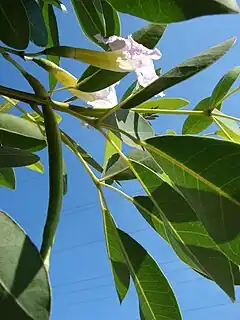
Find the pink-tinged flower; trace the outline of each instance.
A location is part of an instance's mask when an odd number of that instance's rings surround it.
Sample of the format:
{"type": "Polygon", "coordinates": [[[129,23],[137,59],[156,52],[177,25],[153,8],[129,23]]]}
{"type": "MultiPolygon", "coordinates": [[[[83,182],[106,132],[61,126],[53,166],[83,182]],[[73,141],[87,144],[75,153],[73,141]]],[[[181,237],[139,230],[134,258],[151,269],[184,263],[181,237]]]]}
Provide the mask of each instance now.
{"type": "MultiPolygon", "coordinates": [[[[118,60],[120,68],[127,71],[135,71],[137,76],[138,82],[140,86],[145,87],[157,79],[158,77],[154,68],[153,60],[157,60],[161,58],[161,52],[157,48],[153,49],[149,49],[135,41],[130,34],[127,38],[112,36],[107,39],[102,38],[100,35],[96,35],[97,40],[106,44],[108,44],[111,50],[119,53],[119,57],[118,60]]],[[[159,94],[162,96],[165,94],[161,93],[159,94]]]]}

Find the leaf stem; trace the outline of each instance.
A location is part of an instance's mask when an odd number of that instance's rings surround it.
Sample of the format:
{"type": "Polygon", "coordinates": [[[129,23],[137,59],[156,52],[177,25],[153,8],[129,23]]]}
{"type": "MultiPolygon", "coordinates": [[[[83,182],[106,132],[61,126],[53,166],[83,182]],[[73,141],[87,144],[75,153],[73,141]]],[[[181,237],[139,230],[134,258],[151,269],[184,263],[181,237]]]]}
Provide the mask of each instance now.
{"type": "Polygon", "coordinates": [[[180,115],[184,115],[209,116],[209,114],[205,112],[207,111],[183,110],[177,110],[159,109],[149,109],[137,108],[133,108],[132,111],[139,113],[146,113],[163,114],[169,114],[180,115]]]}
{"type": "Polygon", "coordinates": [[[232,120],[239,122],[240,122],[240,118],[239,118],[232,116],[222,113],[218,114],[220,113],[214,113],[214,110],[211,114],[212,116],[224,118],[232,120]]]}

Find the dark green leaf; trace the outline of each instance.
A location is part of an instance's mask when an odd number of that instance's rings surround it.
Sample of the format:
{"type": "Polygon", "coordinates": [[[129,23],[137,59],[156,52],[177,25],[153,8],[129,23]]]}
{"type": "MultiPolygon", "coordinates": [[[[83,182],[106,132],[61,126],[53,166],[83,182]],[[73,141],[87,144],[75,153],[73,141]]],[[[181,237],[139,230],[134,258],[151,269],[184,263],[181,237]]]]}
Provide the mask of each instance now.
{"type": "Polygon", "coordinates": [[[235,13],[239,13],[239,8],[237,4],[236,0],[203,0],[192,3],[192,0],[148,0],[150,1],[141,0],[137,1],[133,0],[107,0],[120,12],[130,14],[149,21],[157,23],[168,23],[186,20],[201,16],[208,15],[218,14],[235,13]]]}
{"type": "Polygon", "coordinates": [[[135,162],[131,162],[146,187],[148,191],[149,197],[143,196],[134,197],[135,204],[144,217],[149,223],[173,248],[178,256],[191,267],[194,268],[207,275],[217,283],[230,297],[233,301],[235,298],[231,266],[229,261],[222,252],[220,252],[217,246],[209,235],[204,227],[197,217],[194,211],[181,195],[172,187],[161,179],[156,173],[144,166],[135,162]],[[174,232],[174,238],[172,235],[171,228],[174,232]]]}
{"type": "Polygon", "coordinates": [[[20,167],[30,165],[39,161],[39,157],[36,155],[29,152],[23,150],[10,147],[0,146],[0,168],[20,167]]]}
{"type": "Polygon", "coordinates": [[[212,93],[211,99],[210,102],[210,109],[212,110],[216,107],[220,110],[221,104],[217,106],[228,92],[238,77],[240,73],[240,67],[238,66],[227,72],[221,79],[216,86],[212,93]]]}
{"type": "Polygon", "coordinates": [[[177,187],[194,210],[210,235],[225,254],[235,263],[239,265],[240,261],[239,240],[240,242],[240,219],[239,215],[240,201],[240,167],[239,163],[240,145],[225,141],[214,139],[200,137],[186,136],[163,136],[146,140],[146,147],[157,162],[177,187]]]}
{"type": "MultiPolygon", "coordinates": [[[[104,178],[105,180],[110,179],[122,181],[120,180],[129,180],[134,179],[136,178],[134,174],[129,168],[119,155],[116,152],[109,160],[105,171],[102,177],[102,181],[104,178]]],[[[159,173],[161,170],[160,168],[152,157],[148,152],[142,150],[134,149],[127,154],[128,159],[134,160],[145,165],[150,168],[154,171],[159,173]]]]}
{"type": "Polygon", "coordinates": [[[63,11],[67,12],[67,10],[64,4],[59,0],[39,0],[42,1],[46,3],[51,4],[60,9],[63,11]]]}
{"type": "Polygon", "coordinates": [[[41,47],[45,47],[46,46],[48,42],[48,38],[47,31],[41,10],[35,0],[22,0],[23,3],[26,10],[29,22],[30,28],[30,38],[32,42],[36,45],[41,47]]]}
{"type": "Polygon", "coordinates": [[[16,222],[9,217],[6,213],[0,211],[0,227],[1,231],[0,236],[0,262],[0,289],[1,313],[4,319],[18,319],[24,320],[35,319],[48,320],[50,316],[51,295],[50,290],[49,279],[37,249],[28,237],[16,222]]]}
{"type": "MultiPolygon", "coordinates": [[[[118,129],[125,131],[133,137],[137,139],[148,139],[146,138],[154,136],[154,132],[151,126],[148,121],[144,119],[141,115],[131,111],[120,109],[116,113],[112,114],[105,119],[104,123],[108,125],[110,130],[112,130],[115,134],[118,129]]],[[[137,147],[135,143],[128,137],[124,133],[119,133],[119,138],[120,136],[123,142],[130,146],[137,147]]]]}
{"type": "Polygon", "coordinates": [[[107,49],[107,45],[101,43],[96,39],[95,35],[100,35],[103,37],[107,37],[113,35],[119,35],[120,31],[120,23],[116,11],[104,0],[71,0],[74,9],[76,14],[82,30],[88,38],[96,44],[99,45],[105,49],[107,49]]]}
{"type": "Polygon", "coordinates": [[[63,162],[63,195],[66,195],[68,191],[68,178],[67,169],[64,159],[63,162]]]}
{"type": "Polygon", "coordinates": [[[110,261],[116,288],[120,303],[122,302],[126,295],[128,291],[130,283],[130,273],[126,264],[124,256],[122,252],[121,245],[119,242],[119,238],[115,224],[109,212],[105,209],[103,213],[104,225],[105,236],[108,255],[110,261]]]}
{"type": "Polygon", "coordinates": [[[139,43],[150,49],[153,49],[157,44],[164,34],[165,31],[167,26],[166,24],[149,24],[137,31],[132,34],[133,39],[139,43]]]}
{"type": "Polygon", "coordinates": [[[125,100],[127,98],[133,93],[136,88],[138,82],[137,81],[137,80],[133,82],[128,88],[123,95],[121,99],[121,102],[125,100]]]}
{"type": "MultiPolygon", "coordinates": [[[[119,81],[129,73],[120,73],[107,70],[100,69],[96,67],[89,66],[82,75],[78,81],[79,83],[78,89],[86,92],[97,91],[105,88],[119,81]]],[[[136,32],[132,35],[134,40],[152,50],[161,38],[166,28],[166,25],[158,25],[150,24],[142,28],[136,32]]]]}
{"type": "Polygon", "coordinates": [[[16,186],[15,176],[14,171],[12,168],[1,168],[0,171],[0,185],[14,190],[16,186]]]}
{"type": "Polygon", "coordinates": [[[105,222],[114,238],[116,249],[118,243],[118,248],[115,252],[115,254],[121,254],[121,259],[124,259],[125,263],[127,266],[135,285],[137,291],[142,312],[146,320],[159,320],[166,318],[174,320],[178,320],[182,319],[176,299],[172,290],[166,278],[155,261],[141,245],[124,232],[116,227],[115,223],[109,212],[105,209],[104,214],[105,222]]]}
{"type": "MultiPolygon", "coordinates": [[[[213,121],[212,117],[208,116],[191,115],[189,116],[188,116],[183,125],[182,132],[184,134],[197,134],[208,128],[213,122],[213,121]]],[[[210,107],[210,103],[211,97],[207,97],[202,100],[197,104],[193,110],[196,111],[208,111],[210,107]]]]}
{"type": "MultiPolygon", "coordinates": [[[[239,266],[235,264],[230,261],[232,270],[233,277],[234,281],[234,285],[240,285],[240,268],[239,266]]],[[[202,276],[208,279],[209,280],[213,280],[211,279],[207,276],[208,275],[203,274],[196,270],[194,270],[202,276]]]]}
{"type": "Polygon", "coordinates": [[[19,148],[27,150],[40,150],[46,146],[45,138],[37,125],[27,120],[20,117],[4,113],[0,113],[0,143],[3,145],[19,148]]]}
{"type": "Polygon", "coordinates": [[[122,108],[129,109],[134,107],[140,104],[153,97],[157,94],[187,79],[206,68],[222,57],[233,45],[237,39],[232,38],[216,46],[212,47],[206,51],[193,57],[186,61],[176,66],[165,74],[161,75],[158,79],[148,86],[132,96],[124,102],[122,104],[122,108]]]}
{"type": "Polygon", "coordinates": [[[29,23],[26,10],[23,4],[22,0],[0,0],[0,40],[8,46],[12,47],[16,49],[23,50],[28,46],[30,36],[29,23]]]}
{"type": "Polygon", "coordinates": [[[143,247],[126,233],[119,229],[118,230],[120,239],[124,252],[125,260],[127,264],[136,288],[141,306],[142,314],[146,320],[160,320],[164,318],[175,320],[182,319],[180,311],[174,294],[166,278],[155,261],[143,247]]]}
{"type": "MultiPolygon", "coordinates": [[[[48,47],[54,46],[58,46],[59,44],[59,38],[57,22],[55,14],[52,6],[45,3],[42,7],[43,16],[44,18],[45,24],[47,28],[48,38],[48,47]]],[[[57,83],[57,79],[50,73],[49,74],[49,85],[50,91],[53,91],[57,83]]],[[[51,61],[57,65],[59,65],[60,61],[60,57],[56,56],[47,56],[47,59],[51,61]]]]}

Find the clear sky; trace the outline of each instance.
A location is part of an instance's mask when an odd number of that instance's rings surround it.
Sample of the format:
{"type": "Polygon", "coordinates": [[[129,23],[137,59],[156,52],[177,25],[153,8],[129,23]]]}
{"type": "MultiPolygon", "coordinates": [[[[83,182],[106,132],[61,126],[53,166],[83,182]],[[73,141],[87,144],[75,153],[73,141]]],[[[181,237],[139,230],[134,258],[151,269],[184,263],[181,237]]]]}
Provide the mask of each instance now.
{"type": "MultiPolygon", "coordinates": [[[[127,297],[120,307],[115,291],[105,247],[101,214],[95,187],[76,158],[68,150],[64,149],[64,157],[67,164],[69,189],[64,199],[62,212],[51,262],[51,279],[53,294],[52,320],[139,320],[138,305],[133,284],[127,297]]],[[[177,258],[171,248],[151,229],[133,206],[116,194],[107,190],[107,195],[111,210],[120,228],[128,232],[152,254],[168,277],[180,304],[184,320],[229,320],[240,320],[240,304],[232,304],[227,296],[211,281],[205,280],[192,271],[177,258]]],[[[155,64],[165,72],[178,63],[212,46],[233,36],[238,36],[239,40],[233,49],[223,58],[210,68],[189,80],[165,91],[167,97],[182,97],[191,101],[191,108],[201,99],[210,95],[213,88],[224,73],[240,63],[240,15],[206,17],[186,22],[170,25],[158,46],[162,53],[162,59],[155,64]]],[[[1,208],[13,216],[26,231],[39,248],[46,214],[48,191],[48,179],[47,168],[44,176],[23,168],[17,170],[17,188],[15,192],[1,188],[1,208]]],[[[61,126],[101,162],[103,158],[103,141],[99,134],[86,128],[80,128],[79,122],[65,115],[61,126]]],[[[68,1],[64,1],[69,10],[68,15],[56,10],[60,26],[61,45],[95,48],[82,34],[68,1]]],[[[25,90],[31,90],[16,70],[1,59],[1,84],[25,90]]],[[[184,118],[183,116],[162,116],[153,122],[157,133],[163,133],[168,129],[173,129],[180,133],[184,118]]],[[[146,22],[126,15],[121,15],[123,37],[147,24],[146,22]]],[[[228,99],[224,107],[225,112],[236,116],[240,115],[239,101],[240,95],[228,99]]],[[[86,66],[75,61],[63,60],[61,65],[78,77],[86,66]]],[[[24,66],[46,84],[47,74],[36,66],[32,66],[28,61],[24,66]]],[[[140,194],[140,188],[136,182],[124,183],[124,189],[134,194],[140,194]]],[[[133,80],[135,75],[130,75],[117,88],[119,97],[133,80]]],[[[47,157],[46,150],[40,153],[42,162],[46,164],[47,157]]],[[[66,93],[58,93],[55,98],[66,98],[66,93]]],[[[237,287],[237,297],[240,302],[240,291],[237,287]]]]}

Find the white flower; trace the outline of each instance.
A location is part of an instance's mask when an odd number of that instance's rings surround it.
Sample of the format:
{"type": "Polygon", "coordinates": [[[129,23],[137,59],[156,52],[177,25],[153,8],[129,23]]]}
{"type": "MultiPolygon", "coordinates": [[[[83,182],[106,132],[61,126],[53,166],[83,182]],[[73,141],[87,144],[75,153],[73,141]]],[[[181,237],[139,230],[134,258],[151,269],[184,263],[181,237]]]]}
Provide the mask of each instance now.
{"type": "Polygon", "coordinates": [[[76,91],[74,88],[74,94],[75,94],[89,105],[90,105],[95,108],[111,108],[117,105],[118,102],[115,87],[116,83],[112,85],[99,91],[93,92],[88,92],[76,91]]]}
{"type": "MultiPolygon", "coordinates": [[[[135,71],[137,76],[138,82],[140,86],[145,87],[147,86],[158,78],[154,68],[153,60],[157,60],[161,58],[161,52],[157,48],[153,49],[149,49],[142,45],[138,43],[133,39],[131,35],[126,38],[116,36],[112,36],[107,39],[102,38],[100,35],[95,35],[96,39],[100,42],[102,42],[109,45],[111,51],[119,52],[119,56],[118,60],[119,64],[123,70],[129,71],[129,65],[131,65],[132,70],[130,71],[135,71]]],[[[159,94],[163,97],[164,92],[159,94]]]]}

